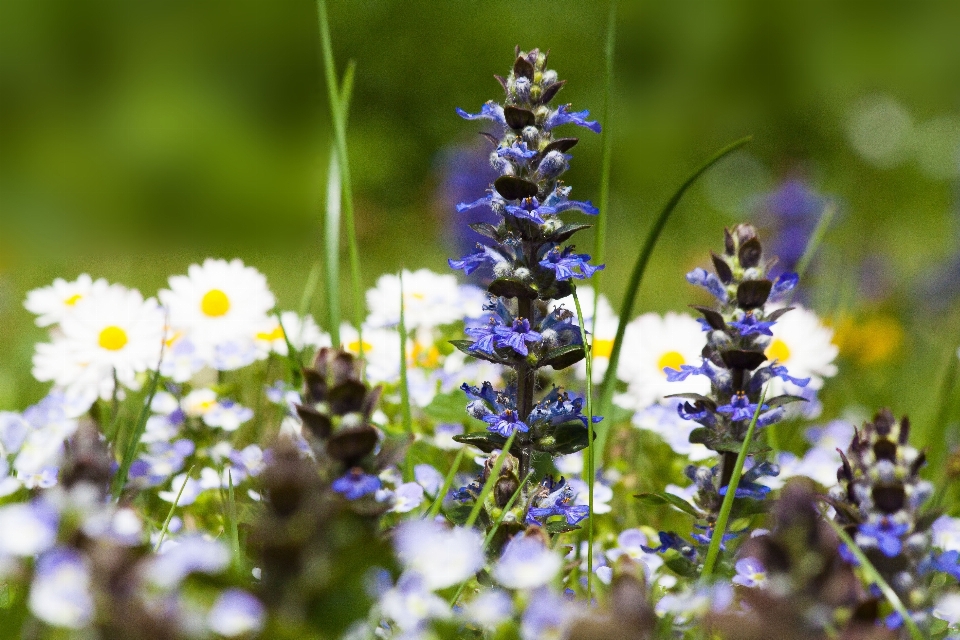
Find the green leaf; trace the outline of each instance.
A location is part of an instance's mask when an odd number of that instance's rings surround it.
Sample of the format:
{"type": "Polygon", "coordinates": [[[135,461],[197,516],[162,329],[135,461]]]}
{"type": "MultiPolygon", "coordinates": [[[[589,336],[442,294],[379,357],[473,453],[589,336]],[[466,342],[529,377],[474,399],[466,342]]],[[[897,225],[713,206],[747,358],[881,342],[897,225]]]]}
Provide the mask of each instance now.
{"type": "Polygon", "coordinates": [[[675,573],[682,577],[691,578],[696,578],[699,576],[696,565],[686,558],[680,555],[671,558],[667,558],[664,562],[665,565],[675,573]]]}
{"type": "Polygon", "coordinates": [[[533,286],[515,278],[497,278],[488,285],[488,291],[495,296],[500,296],[510,298],[516,297],[525,298],[536,298],[538,294],[537,290],[533,286]]]}
{"type": "Polygon", "coordinates": [[[665,492],[653,492],[633,496],[648,504],[660,506],[663,505],[669,505],[696,518],[701,518],[700,512],[692,505],[678,496],[665,492]]]}
{"type": "Polygon", "coordinates": [[[577,421],[563,424],[556,427],[551,434],[537,441],[534,447],[539,451],[549,453],[555,456],[568,454],[583,450],[589,445],[589,431],[581,422],[577,421]]]}
{"type": "Polygon", "coordinates": [[[798,402],[807,402],[807,399],[799,396],[785,394],[783,395],[777,396],[764,403],[770,407],[777,407],[798,402]]]}
{"type": "Polygon", "coordinates": [[[761,514],[768,513],[770,506],[770,500],[759,500],[747,498],[735,498],[733,507],[731,511],[731,519],[744,518],[761,514]]]}
{"type": "Polygon", "coordinates": [[[577,530],[581,529],[581,526],[568,524],[565,520],[549,521],[544,526],[545,530],[550,534],[555,535],[577,530]]]}
{"type": "MultiPolygon", "coordinates": [[[[676,191],[664,207],[650,229],[635,263],[623,300],[619,314],[617,334],[614,340],[607,370],[602,383],[600,410],[601,415],[607,414],[612,403],[616,382],[616,374],[626,326],[631,317],[636,298],[652,253],[668,220],[685,193],[696,182],[699,177],[720,160],[751,140],[751,135],[738,140],[718,151],[690,176],[676,191]]],[[[605,422],[597,429],[598,437],[596,445],[600,456],[602,457],[606,440],[611,424],[605,422]]],[[[600,229],[597,236],[603,236],[600,229]]]]}
{"type": "Polygon", "coordinates": [[[511,361],[500,357],[495,353],[489,354],[479,350],[471,350],[470,348],[474,343],[474,341],[461,339],[462,340],[450,340],[449,343],[465,354],[472,357],[490,362],[509,366],[511,361]]]}
{"type": "MultiPolygon", "coordinates": [[[[454,440],[461,443],[471,445],[486,453],[490,453],[496,450],[502,450],[506,443],[506,438],[497,434],[490,432],[483,432],[481,433],[475,433],[459,435],[453,437],[454,440]]],[[[520,445],[513,445],[511,451],[515,455],[520,455],[520,445]]]]}
{"type": "MultiPolygon", "coordinates": [[[[720,435],[704,427],[700,427],[693,430],[689,437],[689,442],[697,444],[702,444],[708,448],[715,451],[736,453],[740,451],[744,443],[731,435],[720,435]]],[[[771,449],[760,441],[752,441],[747,448],[747,454],[754,455],[767,452],[771,449]]]]}
{"type": "Polygon", "coordinates": [[[584,359],[585,355],[583,346],[578,344],[576,345],[569,345],[555,349],[551,351],[538,360],[536,366],[541,367],[550,366],[556,370],[561,370],[574,364],[584,359]]]}
{"type": "Polygon", "coordinates": [[[466,504],[457,504],[450,507],[444,511],[444,514],[450,522],[456,525],[461,526],[465,524],[471,512],[472,505],[466,504]]]}
{"type": "Polygon", "coordinates": [[[465,395],[461,390],[457,390],[442,394],[437,394],[430,403],[423,410],[427,416],[439,422],[454,423],[462,423],[470,417],[466,414],[465,409],[467,402],[465,395]]]}
{"type": "Polygon", "coordinates": [[[591,228],[594,225],[586,224],[566,224],[548,237],[550,241],[559,243],[564,242],[570,238],[574,234],[579,231],[591,228]]]}

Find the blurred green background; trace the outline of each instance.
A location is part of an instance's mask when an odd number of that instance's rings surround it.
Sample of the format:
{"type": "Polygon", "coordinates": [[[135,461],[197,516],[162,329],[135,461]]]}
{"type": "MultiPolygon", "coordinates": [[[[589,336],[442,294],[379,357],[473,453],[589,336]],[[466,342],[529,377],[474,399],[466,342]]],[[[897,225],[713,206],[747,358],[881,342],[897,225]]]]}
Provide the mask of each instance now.
{"type": "MultiPolygon", "coordinates": [[[[871,410],[885,403],[929,422],[942,389],[940,379],[960,338],[956,299],[960,269],[951,270],[958,253],[957,177],[960,172],[960,73],[959,4],[905,2],[798,2],[620,2],[616,31],[615,84],[607,127],[613,137],[612,201],[604,289],[616,304],[651,219],[683,179],[716,148],[750,132],[756,139],[695,186],[670,222],[641,292],[639,310],[678,309],[699,299],[682,275],[720,245],[722,226],[758,216],[764,196],[792,178],[837,202],[839,213],[807,283],[810,303],[841,330],[841,373],[824,394],[828,415],[855,401],[871,410]]],[[[28,375],[33,344],[44,336],[21,305],[27,290],[86,272],[154,294],[167,277],[208,256],[239,257],[265,272],[283,307],[295,307],[311,266],[321,257],[321,212],[331,132],[320,62],[315,4],[310,0],[4,1],[0,13],[0,409],[23,408],[46,391],[28,375]]],[[[365,284],[402,267],[443,271],[452,252],[449,206],[440,195],[450,148],[475,144],[478,126],[455,117],[455,106],[476,112],[485,100],[503,96],[491,75],[509,71],[514,47],[551,49],[551,65],[569,81],[560,98],[599,117],[604,103],[603,49],[609,5],[570,0],[543,2],[438,2],[427,0],[330,2],[335,53],[340,70],[351,57],[359,65],[348,131],[365,284]]],[[[567,179],[577,198],[598,200],[600,137],[583,131],[567,179]]],[[[579,248],[588,249],[594,240],[584,233],[579,248]]]]}

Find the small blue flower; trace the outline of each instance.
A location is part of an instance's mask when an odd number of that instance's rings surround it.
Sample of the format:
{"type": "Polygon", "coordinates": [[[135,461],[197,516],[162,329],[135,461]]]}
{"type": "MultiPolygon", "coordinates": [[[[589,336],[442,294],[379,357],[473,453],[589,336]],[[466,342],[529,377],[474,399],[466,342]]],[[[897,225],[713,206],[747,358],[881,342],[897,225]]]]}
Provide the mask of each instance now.
{"type": "Polygon", "coordinates": [[[750,588],[762,586],[766,582],[767,576],[766,569],[758,559],[751,557],[747,557],[737,561],[735,567],[737,574],[733,577],[732,582],[739,585],[750,588]]]}
{"type": "Polygon", "coordinates": [[[488,206],[492,206],[495,196],[489,192],[488,194],[474,201],[467,203],[460,203],[456,205],[456,210],[459,214],[485,205],[488,206]]]}
{"type": "Polygon", "coordinates": [[[859,526],[858,535],[874,539],[881,552],[888,557],[898,556],[902,549],[902,536],[906,534],[909,528],[908,524],[898,524],[884,516],[877,522],[864,523],[859,526]]]}
{"type": "Polygon", "coordinates": [[[530,197],[522,200],[520,205],[506,205],[505,209],[506,213],[518,218],[530,220],[538,224],[546,223],[542,216],[545,215],[555,214],[556,210],[552,207],[540,204],[539,200],[535,197],[530,197]]]}
{"type": "Polygon", "coordinates": [[[504,326],[499,317],[495,316],[491,316],[488,323],[480,327],[465,329],[465,332],[476,340],[469,348],[470,351],[478,351],[489,354],[494,354],[494,350],[496,345],[496,341],[499,337],[497,330],[504,326]]]}
{"type": "Polygon", "coordinates": [[[498,414],[491,414],[482,418],[488,425],[488,431],[507,437],[518,430],[522,432],[528,432],[529,428],[527,424],[519,419],[516,411],[510,409],[506,409],[498,414]]]}
{"type": "MultiPolygon", "coordinates": [[[[709,545],[716,529],[711,525],[699,525],[695,524],[694,527],[703,531],[703,534],[694,533],[691,537],[696,541],[704,545],[709,545]]],[[[725,552],[726,548],[724,543],[742,534],[746,530],[744,530],[725,533],[722,537],[720,547],[725,552]]]]}
{"type": "MultiPolygon", "coordinates": [[[[540,423],[551,426],[567,423],[578,419],[584,427],[588,426],[587,416],[582,415],[583,399],[563,391],[555,386],[552,391],[539,402],[533,409],[527,419],[532,423],[540,423]]],[[[593,422],[598,423],[604,419],[600,416],[593,416],[593,422]]]]}
{"type": "Polygon", "coordinates": [[[695,421],[701,423],[714,424],[715,420],[714,413],[705,406],[698,407],[687,402],[677,404],[677,410],[678,414],[682,419],[695,421]]]}
{"type": "Polygon", "coordinates": [[[680,370],[673,369],[669,367],[665,367],[663,371],[666,375],[668,382],[677,382],[686,380],[691,375],[710,375],[707,363],[705,361],[698,367],[684,364],[680,365],[680,370]]]}
{"type": "MultiPolygon", "coordinates": [[[[721,405],[716,408],[719,413],[729,414],[732,421],[736,421],[751,420],[756,412],[758,405],[749,401],[745,394],[741,391],[734,395],[729,404],[721,405]]],[[[768,405],[763,405],[762,409],[767,409],[768,405]]]]}
{"type": "Polygon", "coordinates": [[[943,553],[937,556],[933,556],[931,563],[932,568],[952,576],[956,579],[960,581],[960,553],[956,550],[952,550],[943,553]]]}
{"type": "Polygon", "coordinates": [[[572,187],[566,186],[557,186],[551,194],[546,199],[544,204],[553,207],[557,213],[569,210],[579,210],[589,215],[598,215],[599,209],[593,206],[591,201],[577,201],[568,199],[572,187]]]}
{"type": "Polygon", "coordinates": [[[510,347],[517,353],[523,356],[528,356],[528,349],[526,343],[534,343],[539,342],[542,338],[541,334],[531,329],[529,320],[522,318],[514,319],[512,326],[508,327],[504,326],[495,326],[493,329],[497,338],[497,347],[510,347]]]}
{"type": "MultiPolygon", "coordinates": [[[[735,498],[748,498],[756,500],[763,500],[770,493],[770,488],[760,484],[755,481],[762,477],[775,477],[779,475],[780,469],[778,465],[763,461],[755,465],[742,476],[737,488],[735,498]]],[[[727,485],[719,489],[719,495],[724,496],[727,492],[727,485]]]]}
{"type": "Polygon", "coordinates": [[[753,313],[746,313],[741,320],[730,322],[729,326],[736,328],[741,336],[758,335],[762,335],[773,336],[771,328],[775,323],[771,321],[759,321],[753,313]]]}
{"type": "Polygon", "coordinates": [[[589,115],[589,111],[573,112],[569,111],[571,105],[560,105],[557,110],[550,113],[545,120],[543,126],[544,130],[549,131],[556,127],[566,124],[574,124],[587,128],[596,133],[601,133],[601,127],[598,122],[585,120],[589,115]]]}
{"type": "Polygon", "coordinates": [[[362,469],[358,467],[354,467],[343,476],[335,480],[332,484],[333,490],[344,495],[349,500],[355,500],[365,495],[373,493],[382,487],[380,479],[376,476],[364,473],[362,469]]]}
{"type": "Polygon", "coordinates": [[[471,120],[483,119],[490,120],[504,127],[507,126],[502,106],[493,101],[487,101],[483,106],[480,113],[475,114],[471,114],[460,108],[456,109],[457,114],[464,119],[471,120]]]}
{"type": "Polygon", "coordinates": [[[702,268],[696,268],[685,276],[689,283],[700,286],[705,288],[721,302],[727,302],[728,295],[725,287],[716,275],[708,272],[702,268]]]}
{"type": "Polygon", "coordinates": [[[784,298],[786,294],[795,288],[799,279],[798,274],[791,272],[787,272],[780,275],[772,286],[771,292],[768,298],[768,302],[776,302],[784,298]]]}
{"type": "Polygon", "coordinates": [[[757,370],[751,378],[749,387],[752,392],[759,392],[763,384],[769,380],[776,377],[802,388],[807,386],[811,380],[811,377],[803,378],[798,378],[791,376],[785,366],[779,365],[775,361],[771,365],[757,370]]]}
{"type": "Polygon", "coordinates": [[[585,279],[591,277],[596,271],[605,269],[605,265],[592,266],[587,263],[591,257],[587,254],[573,254],[574,247],[570,246],[562,250],[555,246],[547,252],[543,259],[539,263],[542,267],[554,270],[558,281],[573,279],[585,279]]]}
{"type": "Polygon", "coordinates": [[[528,148],[525,142],[519,141],[510,146],[499,147],[496,152],[499,157],[505,157],[511,160],[523,163],[537,155],[537,152],[528,148]]]}
{"type": "Polygon", "coordinates": [[[554,516],[563,516],[568,525],[575,525],[589,516],[589,505],[571,505],[576,496],[570,486],[561,478],[555,489],[547,496],[538,502],[538,506],[530,508],[526,520],[527,524],[538,525],[542,523],[537,519],[544,519],[554,516]]]}
{"type": "Polygon", "coordinates": [[[544,156],[537,168],[537,173],[540,178],[552,179],[558,177],[569,168],[569,161],[573,156],[556,151],[551,151],[544,156]]]}
{"type": "Polygon", "coordinates": [[[696,550],[685,540],[675,533],[662,531],[658,533],[659,542],[662,543],[657,547],[648,547],[641,544],[641,549],[648,553],[664,553],[673,548],[689,559],[696,557],[696,550]]]}
{"type": "Polygon", "coordinates": [[[448,263],[451,268],[464,271],[467,276],[479,268],[485,265],[493,265],[507,261],[506,258],[493,248],[478,244],[476,252],[463,256],[460,260],[448,259],[448,263]]]}

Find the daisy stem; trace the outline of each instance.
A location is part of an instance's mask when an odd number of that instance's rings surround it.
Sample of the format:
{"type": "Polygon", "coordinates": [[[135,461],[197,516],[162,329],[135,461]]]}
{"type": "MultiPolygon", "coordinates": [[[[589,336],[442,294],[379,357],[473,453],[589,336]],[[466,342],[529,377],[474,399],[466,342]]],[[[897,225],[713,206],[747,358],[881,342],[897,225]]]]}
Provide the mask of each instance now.
{"type": "Polygon", "coordinates": [[[195,467],[195,464],[189,469],[173,503],[170,508],[159,533],[158,540],[154,548],[154,553],[158,552],[163,541],[168,531],[169,525],[174,514],[175,510],[179,503],[181,497],[195,467]]]}
{"type": "Polygon", "coordinates": [[[593,521],[594,489],[595,472],[594,459],[593,396],[592,371],[592,351],[584,325],[583,314],[576,290],[576,285],[571,285],[572,293],[576,308],[585,358],[586,374],[586,401],[587,415],[588,445],[585,451],[587,475],[588,501],[589,514],[587,526],[588,532],[587,565],[587,601],[589,605],[592,601],[593,551],[594,530],[593,521]]]}
{"type": "MultiPolygon", "coordinates": [[[[604,262],[607,220],[609,216],[610,180],[612,161],[612,140],[610,118],[613,88],[613,69],[615,45],[615,32],[617,8],[617,0],[612,0],[609,10],[605,51],[605,86],[602,122],[604,126],[601,138],[601,147],[602,151],[599,208],[595,229],[594,260],[598,265],[604,262]]],[[[592,315],[593,323],[591,330],[595,332],[602,272],[597,270],[593,276],[595,295],[592,315]]]]}
{"type": "MultiPolygon", "coordinates": [[[[720,549],[727,526],[744,466],[753,437],[758,419],[766,396],[766,389],[761,394],[740,450],[736,458],[729,481],[719,514],[714,525],[706,558],[701,573],[701,578],[708,580],[712,574],[719,555],[720,549]]],[[[724,455],[725,467],[728,457],[724,455]]],[[[721,481],[721,488],[725,485],[721,481]]]]}
{"type": "MultiPolygon", "coordinates": [[[[533,408],[533,401],[536,372],[525,362],[517,367],[517,412],[521,420],[526,420],[533,408]]],[[[532,453],[532,448],[529,435],[520,436],[520,443],[521,453],[519,461],[519,476],[524,477],[530,472],[532,453]]],[[[518,297],[518,317],[528,319],[533,325],[534,319],[533,299],[518,297]]],[[[511,436],[516,435],[516,431],[511,436]]]]}
{"type": "MultiPolygon", "coordinates": [[[[335,146],[342,189],[342,207],[347,236],[351,271],[351,286],[353,294],[354,320],[358,333],[358,353],[360,360],[364,359],[362,329],[363,317],[362,282],[359,253],[355,224],[352,187],[346,140],[346,103],[339,94],[332,48],[332,44],[325,0],[317,0],[319,26],[324,62],[324,68],[335,138],[335,146]]],[[[347,77],[352,79],[353,74],[348,70],[347,77]]]]}
{"type": "Polygon", "coordinates": [[[486,499],[499,477],[500,472],[510,451],[513,442],[517,435],[519,429],[515,429],[508,438],[489,475],[465,523],[466,528],[472,527],[476,521],[484,505],[486,499]]]}
{"type": "MultiPolygon", "coordinates": [[[[405,318],[405,308],[403,274],[402,270],[398,275],[400,288],[400,311],[398,328],[400,349],[400,380],[401,416],[403,428],[410,438],[411,448],[414,440],[412,417],[409,393],[408,366],[406,350],[407,338],[407,332],[405,318]]],[[[413,458],[409,449],[405,457],[405,481],[410,482],[413,478],[413,458]]]]}
{"type": "Polygon", "coordinates": [[[234,572],[238,577],[241,573],[242,567],[242,554],[239,537],[234,486],[231,472],[228,468],[227,472],[228,478],[228,491],[225,518],[230,539],[234,572]]]}
{"type": "Polygon", "coordinates": [[[901,616],[912,640],[921,640],[925,637],[899,597],[843,528],[832,519],[824,516],[823,518],[833,529],[841,540],[858,561],[867,579],[878,587],[897,613],[901,616]]]}
{"type": "Polygon", "coordinates": [[[426,519],[432,519],[436,517],[440,511],[443,500],[452,485],[455,475],[459,469],[461,463],[465,453],[465,448],[461,447],[456,456],[450,470],[445,478],[442,486],[436,497],[435,501],[425,516],[426,519]]]}
{"type": "MultiPolygon", "coordinates": [[[[633,308],[648,262],[666,223],[685,193],[709,168],[728,155],[752,140],[752,136],[746,136],[726,146],[718,151],[694,172],[678,189],[668,201],[650,229],[635,263],[620,310],[617,333],[612,346],[608,367],[601,385],[600,415],[610,415],[615,388],[620,352],[628,320],[633,312],[633,308]]],[[[597,430],[596,448],[601,463],[611,424],[606,424],[597,430]]]]}

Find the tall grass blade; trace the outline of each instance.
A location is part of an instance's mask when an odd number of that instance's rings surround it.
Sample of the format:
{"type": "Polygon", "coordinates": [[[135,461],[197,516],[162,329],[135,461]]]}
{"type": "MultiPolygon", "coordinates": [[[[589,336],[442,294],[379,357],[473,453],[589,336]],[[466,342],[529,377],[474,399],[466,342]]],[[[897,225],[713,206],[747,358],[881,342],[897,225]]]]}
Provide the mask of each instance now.
{"type": "Polygon", "coordinates": [[[928,460],[928,468],[938,475],[933,484],[938,487],[932,507],[938,507],[950,484],[947,480],[946,475],[948,471],[945,458],[951,441],[948,435],[950,412],[951,407],[955,398],[953,390],[956,386],[960,361],[960,356],[951,342],[949,349],[947,366],[940,384],[939,395],[933,420],[925,448],[928,460]]]}
{"type": "Polygon", "coordinates": [[[454,480],[455,476],[458,471],[465,453],[465,448],[462,447],[458,452],[440,490],[439,491],[433,504],[425,516],[426,519],[433,519],[439,514],[442,504],[444,498],[450,489],[454,480]]]}
{"type": "Polygon", "coordinates": [[[234,486],[231,472],[228,468],[228,494],[226,514],[226,524],[231,546],[233,568],[236,575],[240,576],[242,568],[242,554],[239,537],[234,486]]]}
{"type": "MultiPolygon", "coordinates": [[[[336,136],[331,146],[327,180],[326,203],[324,221],[324,249],[327,303],[328,310],[327,321],[333,347],[341,346],[340,330],[341,319],[340,280],[340,230],[342,203],[342,181],[336,136]]],[[[352,60],[348,65],[337,101],[344,118],[344,127],[348,115],[355,74],[355,65],[352,60]]]]}
{"type": "Polygon", "coordinates": [[[316,261],[310,271],[303,291],[298,309],[298,315],[303,318],[310,315],[322,271],[323,265],[322,261],[316,261]]]}
{"type": "MultiPolygon", "coordinates": [[[[610,202],[610,178],[612,162],[612,146],[611,107],[613,91],[613,77],[617,5],[617,0],[612,0],[609,10],[605,51],[605,87],[602,114],[603,131],[601,138],[601,147],[602,151],[599,204],[599,211],[595,228],[593,259],[596,264],[603,264],[605,257],[606,233],[610,202]]],[[[595,329],[603,271],[597,271],[593,277],[593,287],[595,291],[594,307],[592,312],[593,324],[591,331],[595,329]]]]}
{"type": "MultiPolygon", "coordinates": [[[[400,286],[400,314],[398,328],[400,352],[400,380],[401,414],[403,430],[413,438],[413,425],[409,393],[408,374],[408,364],[406,351],[407,339],[407,332],[405,318],[405,302],[403,278],[403,270],[398,274],[400,286]]],[[[413,479],[413,459],[409,450],[405,458],[405,480],[409,482],[413,479]]]]}
{"type": "Polygon", "coordinates": [[[801,279],[804,276],[823,241],[829,227],[836,215],[837,211],[837,205],[833,202],[829,202],[824,208],[801,257],[797,263],[796,272],[801,279]]]}
{"type": "Polygon", "coordinates": [[[160,376],[159,364],[151,377],[146,398],[139,415],[133,431],[127,440],[124,453],[118,470],[113,480],[112,494],[114,499],[119,499],[127,480],[130,468],[135,458],[151,410],[151,406],[158,387],[160,376]]]}
{"type": "Polygon", "coordinates": [[[465,525],[468,529],[473,526],[477,519],[486,499],[497,480],[500,472],[517,434],[518,430],[514,430],[508,438],[488,478],[483,487],[466,521],[465,525]]]}
{"type": "Polygon", "coordinates": [[[585,357],[586,375],[586,398],[588,438],[588,446],[585,450],[587,477],[589,515],[588,520],[587,579],[587,603],[592,602],[593,553],[594,531],[593,522],[594,486],[595,476],[593,406],[592,349],[587,337],[582,310],[577,294],[575,285],[572,285],[572,293],[577,313],[585,357]]]}
{"type": "Polygon", "coordinates": [[[743,469],[754,434],[757,421],[766,396],[766,389],[761,395],[734,466],[733,473],[728,484],[718,517],[714,526],[707,554],[701,574],[701,578],[708,579],[712,575],[719,553],[735,498],[738,485],[741,478],[743,469]]]}
{"type": "Polygon", "coordinates": [[[903,619],[911,638],[915,640],[923,640],[925,636],[913,620],[904,604],[893,590],[846,532],[835,522],[829,518],[822,518],[831,526],[841,540],[858,561],[867,579],[877,585],[881,592],[903,619]]]}
{"type": "MultiPolygon", "coordinates": [[[[609,364],[602,383],[600,409],[600,415],[610,415],[621,348],[626,326],[633,311],[634,304],[649,260],[664,227],[670,216],[685,193],[706,171],[723,158],[752,140],[752,136],[746,136],[719,150],[693,173],[677,190],[663,208],[648,234],[633,269],[620,310],[617,333],[612,348],[609,364]]],[[[596,449],[601,462],[611,423],[604,423],[597,431],[596,449]]]]}
{"type": "MultiPolygon", "coordinates": [[[[520,483],[517,489],[507,502],[484,539],[482,547],[485,552],[488,549],[498,529],[507,514],[512,508],[518,498],[522,494],[523,489],[534,473],[533,469],[520,483]]],[[[449,605],[454,606],[462,594],[469,580],[469,578],[461,583],[457,591],[451,600],[449,605]]]]}
{"type": "Polygon", "coordinates": [[[173,503],[170,508],[159,533],[158,540],[154,548],[154,553],[158,552],[167,533],[174,514],[175,510],[178,505],[182,495],[196,465],[192,465],[189,469],[173,503]]]}
{"type": "MultiPolygon", "coordinates": [[[[318,19],[324,63],[324,70],[334,131],[336,154],[342,188],[341,206],[347,235],[351,274],[354,320],[358,333],[358,348],[360,360],[364,358],[362,333],[363,317],[362,281],[359,252],[355,224],[352,185],[346,140],[346,108],[343,100],[339,95],[327,10],[325,0],[317,0],[318,19]]],[[[353,74],[348,70],[347,77],[352,79],[353,74]]]]}

